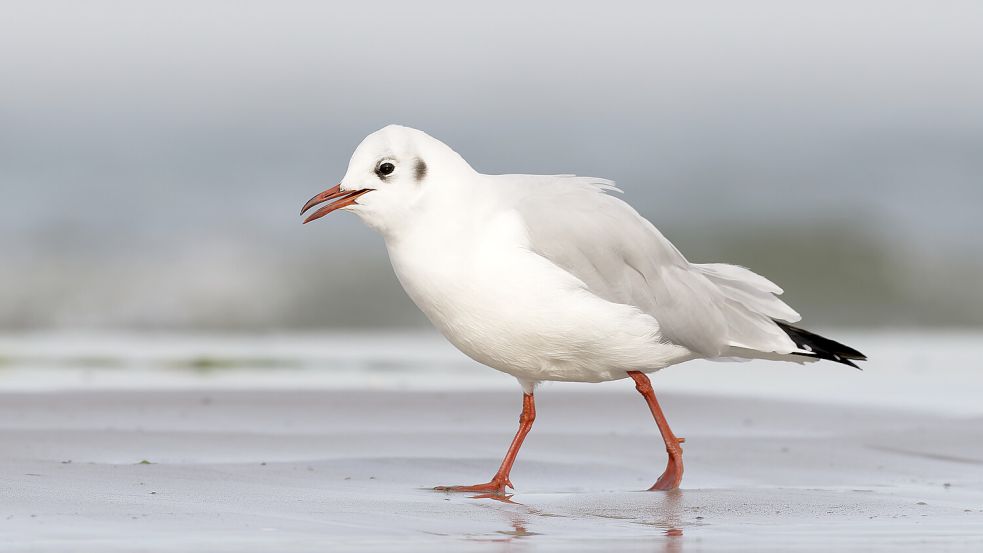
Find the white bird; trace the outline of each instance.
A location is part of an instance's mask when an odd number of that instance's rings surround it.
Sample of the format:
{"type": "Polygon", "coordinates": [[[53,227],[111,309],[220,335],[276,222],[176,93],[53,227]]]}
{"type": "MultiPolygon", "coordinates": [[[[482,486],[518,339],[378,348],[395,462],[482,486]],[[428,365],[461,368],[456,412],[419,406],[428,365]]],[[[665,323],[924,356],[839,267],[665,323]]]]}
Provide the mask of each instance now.
{"type": "Polygon", "coordinates": [[[610,180],[569,175],[488,175],[479,173],[451,148],[420,130],[392,125],[368,135],[355,150],[342,183],[311,198],[300,213],[332,199],[303,222],[307,223],[338,209],[352,212],[383,236],[394,271],[408,295],[452,344],[476,361],[518,378],[524,393],[520,427],[496,475],[484,485],[438,487],[450,491],[504,492],[515,457],[535,418],[534,390],[541,381],[596,382],[632,378],[647,402],[663,436],[669,456],[668,466],[651,490],[677,489],[683,473],[681,438],[676,438],[667,424],[646,374],[692,359],[746,358],[802,362],[826,359],[856,367],[851,361],[866,359],[859,351],[790,325],[801,316],[777,297],[783,289],[746,268],[725,264],[691,264],[648,220],[610,192],[619,191],[610,180]]]}

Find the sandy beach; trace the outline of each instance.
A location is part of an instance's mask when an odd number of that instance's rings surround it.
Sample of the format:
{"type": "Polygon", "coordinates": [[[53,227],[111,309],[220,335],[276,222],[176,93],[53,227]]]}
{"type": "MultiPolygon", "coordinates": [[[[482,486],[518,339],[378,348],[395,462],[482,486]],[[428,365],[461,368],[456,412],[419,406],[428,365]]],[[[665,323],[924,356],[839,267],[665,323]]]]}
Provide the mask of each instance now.
{"type": "MultiPolygon", "coordinates": [[[[474,483],[493,473],[515,428],[520,398],[517,388],[488,370],[489,385],[475,385],[487,375],[474,366],[477,381],[402,389],[334,389],[303,370],[281,370],[277,387],[241,371],[175,373],[180,385],[150,390],[142,378],[120,386],[120,379],[64,378],[66,371],[12,367],[3,372],[8,386],[0,396],[0,537],[4,551],[298,551],[350,550],[557,551],[890,550],[980,550],[983,546],[983,416],[957,401],[954,409],[907,408],[875,402],[779,398],[784,394],[695,393],[667,383],[662,403],[679,435],[685,436],[686,477],[679,493],[644,492],[664,467],[665,452],[644,404],[629,384],[545,386],[537,395],[539,416],[512,475],[516,493],[496,499],[433,492],[434,485],[474,483]],[[47,383],[57,374],[63,386],[28,385],[27,372],[47,383]]],[[[709,365],[692,369],[698,379],[735,366],[752,379],[774,370],[770,364],[709,365]]],[[[825,370],[828,380],[861,381],[851,372],[825,370]]],[[[862,377],[877,383],[886,374],[874,364],[862,377]]],[[[805,378],[815,367],[791,368],[787,379],[805,378]]],[[[447,352],[436,345],[418,350],[437,360],[447,352]]],[[[939,372],[942,383],[954,373],[939,372]]]]}
{"type": "Polygon", "coordinates": [[[624,394],[543,393],[538,422],[513,476],[518,491],[506,501],[432,492],[432,485],[478,481],[493,472],[514,422],[515,394],[463,392],[148,392],[56,393],[9,395],[2,397],[4,501],[1,523],[7,548],[35,550],[242,550],[405,549],[500,550],[504,541],[550,550],[588,549],[673,550],[689,545],[726,550],[737,545],[777,551],[833,544],[861,549],[983,544],[983,426],[979,421],[903,415],[896,412],[757,401],[713,400],[714,417],[702,416],[709,399],[672,394],[663,401],[687,436],[685,488],[678,493],[642,493],[662,468],[663,452],[643,407],[627,389],[624,394]]]}

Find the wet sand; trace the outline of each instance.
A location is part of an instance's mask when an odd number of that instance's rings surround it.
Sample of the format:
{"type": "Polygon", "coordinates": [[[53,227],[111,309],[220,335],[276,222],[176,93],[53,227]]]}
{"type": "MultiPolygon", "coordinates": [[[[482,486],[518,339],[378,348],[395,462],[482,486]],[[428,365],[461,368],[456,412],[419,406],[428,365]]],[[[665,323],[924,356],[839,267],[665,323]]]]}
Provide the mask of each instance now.
{"type": "Polygon", "coordinates": [[[515,428],[520,402],[519,391],[267,390],[184,389],[164,391],[120,390],[32,391],[0,394],[0,550],[59,551],[436,551],[734,551],[876,551],[983,550],[983,417],[912,411],[889,407],[667,393],[661,399],[676,433],[686,437],[684,489],[674,493],[645,492],[664,467],[666,453],[645,405],[628,384],[593,388],[574,385],[549,386],[537,394],[538,419],[512,474],[516,493],[497,499],[433,492],[432,485],[483,482],[493,473],[515,428]]]}

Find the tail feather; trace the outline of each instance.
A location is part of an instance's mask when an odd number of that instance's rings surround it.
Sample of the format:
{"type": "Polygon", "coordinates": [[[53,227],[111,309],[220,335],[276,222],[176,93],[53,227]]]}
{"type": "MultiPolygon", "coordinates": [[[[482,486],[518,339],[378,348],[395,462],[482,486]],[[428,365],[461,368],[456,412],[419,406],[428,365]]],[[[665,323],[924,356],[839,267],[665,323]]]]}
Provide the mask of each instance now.
{"type": "Polygon", "coordinates": [[[853,361],[867,361],[866,355],[848,346],[786,323],[776,320],[775,322],[803,352],[796,352],[792,354],[829,360],[860,369],[853,361]]]}

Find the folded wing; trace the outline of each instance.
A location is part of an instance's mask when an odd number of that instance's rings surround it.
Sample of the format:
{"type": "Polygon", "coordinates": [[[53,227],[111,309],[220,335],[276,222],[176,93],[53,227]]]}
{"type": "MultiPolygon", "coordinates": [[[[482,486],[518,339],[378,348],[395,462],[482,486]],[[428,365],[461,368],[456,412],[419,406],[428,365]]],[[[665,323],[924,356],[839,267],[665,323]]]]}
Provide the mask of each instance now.
{"type": "Polygon", "coordinates": [[[692,264],[650,223],[625,202],[606,193],[616,189],[611,181],[573,176],[525,176],[509,175],[502,185],[513,187],[511,196],[526,225],[532,250],[580,279],[589,291],[606,300],[631,305],[655,318],[659,323],[663,340],[683,346],[705,357],[718,357],[736,348],[766,353],[785,354],[797,351],[797,346],[775,321],[794,322],[801,319],[797,313],[777,297],[783,290],[768,280],[742,267],[724,264],[692,264]]]}

